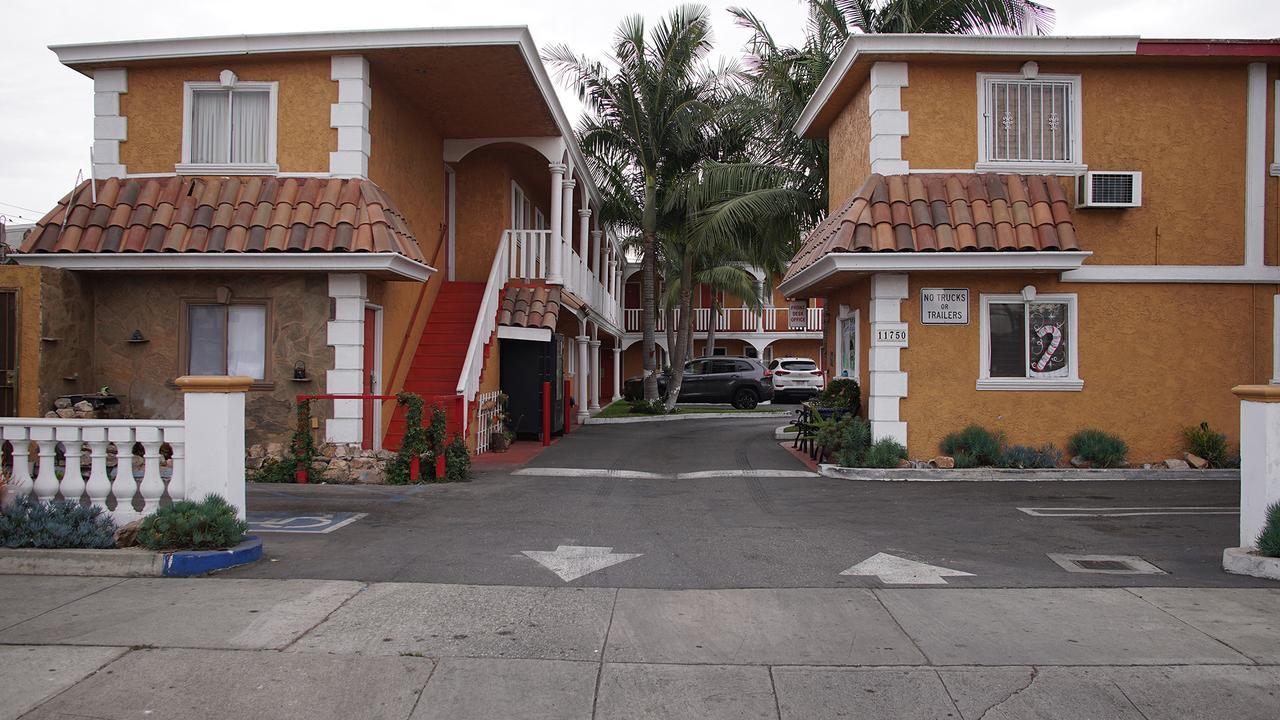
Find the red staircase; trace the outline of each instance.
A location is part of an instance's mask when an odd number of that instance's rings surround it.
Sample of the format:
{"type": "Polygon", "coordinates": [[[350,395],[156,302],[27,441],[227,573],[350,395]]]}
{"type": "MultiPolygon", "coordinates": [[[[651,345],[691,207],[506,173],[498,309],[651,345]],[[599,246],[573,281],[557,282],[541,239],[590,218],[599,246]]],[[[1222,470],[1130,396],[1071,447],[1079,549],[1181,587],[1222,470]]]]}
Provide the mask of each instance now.
{"type": "MultiPolygon", "coordinates": [[[[449,439],[462,432],[462,419],[453,400],[486,284],[482,282],[445,282],[440,289],[413,357],[403,387],[404,391],[418,394],[423,398],[427,409],[424,413],[424,424],[430,422],[430,407],[439,399],[448,412],[447,430],[449,439]]],[[[382,447],[393,450],[399,448],[406,430],[403,408],[397,408],[389,425],[382,447]]]]}

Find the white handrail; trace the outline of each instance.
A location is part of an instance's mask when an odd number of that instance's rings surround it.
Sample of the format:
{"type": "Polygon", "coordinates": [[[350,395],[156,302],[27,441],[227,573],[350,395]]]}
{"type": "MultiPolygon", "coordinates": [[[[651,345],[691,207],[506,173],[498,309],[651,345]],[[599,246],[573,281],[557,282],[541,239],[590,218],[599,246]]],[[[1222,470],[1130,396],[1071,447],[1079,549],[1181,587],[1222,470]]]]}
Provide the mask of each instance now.
{"type": "Polygon", "coordinates": [[[483,350],[489,339],[496,330],[501,291],[510,278],[510,265],[509,246],[512,233],[508,230],[503,233],[489,273],[470,339],[467,352],[455,391],[464,398],[462,424],[464,433],[467,427],[468,403],[473,400],[479,389],[479,380],[483,365],[483,350]]]}

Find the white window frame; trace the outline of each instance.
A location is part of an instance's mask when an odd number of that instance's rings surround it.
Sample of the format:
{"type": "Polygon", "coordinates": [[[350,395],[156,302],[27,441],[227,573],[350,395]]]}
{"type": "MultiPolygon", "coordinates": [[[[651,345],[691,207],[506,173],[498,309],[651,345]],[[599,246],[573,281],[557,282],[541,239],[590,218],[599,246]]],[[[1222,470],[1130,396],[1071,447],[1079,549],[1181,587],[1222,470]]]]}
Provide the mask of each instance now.
{"type": "Polygon", "coordinates": [[[1274,86],[1274,128],[1272,144],[1273,144],[1273,161],[1269,168],[1270,175],[1275,176],[1280,176],[1280,81],[1275,81],[1274,86]]]}
{"type": "Polygon", "coordinates": [[[1032,79],[1020,74],[977,73],[977,112],[978,160],[974,169],[979,172],[1001,172],[1074,175],[1086,172],[1087,166],[1083,163],[1081,75],[1059,75],[1039,74],[1032,79]],[[1066,162],[1038,161],[990,161],[987,134],[987,113],[991,83],[996,81],[1009,82],[1067,82],[1071,88],[1071,141],[1072,159],[1066,162]]]}
{"type": "Polygon", "coordinates": [[[980,299],[980,358],[979,373],[976,390],[1057,391],[1081,391],[1084,383],[1079,377],[1078,363],[1080,339],[1078,331],[1078,302],[1076,293],[1066,294],[1036,294],[1030,301],[1023,294],[981,294],[980,299]],[[1038,378],[1028,377],[1020,378],[1000,377],[994,378],[990,376],[990,323],[989,312],[991,304],[1020,304],[1025,306],[1030,303],[1049,303],[1066,304],[1068,308],[1068,366],[1069,376],[1060,378],[1038,378]]]}
{"type": "Polygon", "coordinates": [[[181,162],[175,165],[175,171],[180,174],[234,174],[238,175],[275,174],[279,172],[277,161],[278,127],[278,81],[245,81],[236,79],[230,86],[217,81],[184,81],[182,151],[181,162]],[[267,163],[191,163],[191,113],[194,91],[220,91],[268,91],[269,97],[268,139],[267,145],[268,155],[267,163]]]}
{"type": "Polygon", "coordinates": [[[853,371],[849,377],[860,382],[861,365],[860,360],[860,348],[862,339],[860,329],[860,309],[851,309],[845,305],[841,305],[838,309],[837,321],[835,325],[836,361],[833,371],[832,378],[840,378],[845,364],[844,328],[846,323],[853,323],[855,335],[853,366],[853,371]]]}

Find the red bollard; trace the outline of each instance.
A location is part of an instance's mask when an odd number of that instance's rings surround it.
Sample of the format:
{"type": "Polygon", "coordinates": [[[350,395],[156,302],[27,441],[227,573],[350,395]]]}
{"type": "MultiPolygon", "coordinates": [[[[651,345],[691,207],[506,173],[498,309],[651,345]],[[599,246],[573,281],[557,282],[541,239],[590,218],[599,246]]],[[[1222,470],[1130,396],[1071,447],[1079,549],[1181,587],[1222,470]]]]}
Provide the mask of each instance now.
{"type": "Polygon", "coordinates": [[[567,436],[571,429],[573,417],[573,410],[571,401],[572,391],[572,380],[565,380],[564,397],[564,432],[567,436]]]}
{"type": "Polygon", "coordinates": [[[542,442],[543,446],[549,446],[551,442],[551,383],[544,380],[542,390],[542,442]]]}
{"type": "Polygon", "coordinates": [[[410,464],[410,481],[417,482],[420,478],[420,457],[416,454],[411,457],[410,464]]]}
{"type": "Polygon", "coordinates": [[[298,468],[295,473],[295,479],[298,484],[308,484],[308,470],[305,468],[298,468]]]}
{"type": "Polygon", "coordinates": [[[446,456],[442,453],[436,458],[435,479],[440,480],[444,479],[446,472],[446,456]]]}

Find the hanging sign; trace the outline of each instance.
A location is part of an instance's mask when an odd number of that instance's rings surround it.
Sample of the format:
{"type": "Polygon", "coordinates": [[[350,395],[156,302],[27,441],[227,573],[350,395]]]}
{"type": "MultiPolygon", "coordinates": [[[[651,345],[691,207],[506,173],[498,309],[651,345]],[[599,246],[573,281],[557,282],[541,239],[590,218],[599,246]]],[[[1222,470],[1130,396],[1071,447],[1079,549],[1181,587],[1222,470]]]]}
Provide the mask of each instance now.
{"type": "Polygon", "coordinates": [[[789,328],[792,330],[806,330],[808,323],[808,304],[806,300],[789,300],[789,328]]]}
{"type": "Polygon", "coordinates": [[[969,288],[922,288],[920,301],[921,313],[921,323],[927,325],[969,325],[969,288]]]}

